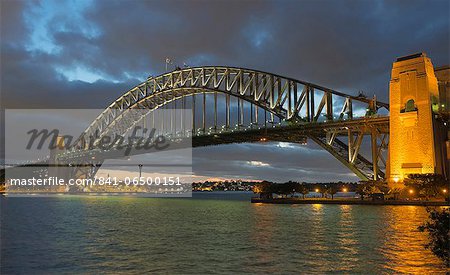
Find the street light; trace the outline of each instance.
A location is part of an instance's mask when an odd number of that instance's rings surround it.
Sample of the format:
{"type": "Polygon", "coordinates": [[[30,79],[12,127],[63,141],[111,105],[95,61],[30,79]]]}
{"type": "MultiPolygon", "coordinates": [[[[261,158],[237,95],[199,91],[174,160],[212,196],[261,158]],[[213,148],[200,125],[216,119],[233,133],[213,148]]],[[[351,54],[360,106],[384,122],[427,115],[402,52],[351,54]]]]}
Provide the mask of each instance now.
{"type": "Polygon", "coordinates": [[[411,194],[415,193],[414,192],[414,190],[410,189],[409,192],[411,194]]]}
{"type": "Polygon", "coordinates": [[[447,193],[447,189],[443,189],[443,191],[442,189],[443,193],[447,193]]]}
{"type": "Polygon", "coordinates": [[[139,169],[139,178],[141,178],[142,170],[142,166],[144,165],[140,164],[138,165],[139,169]]]}
{"type": "Polygon", "coordinates": [[[343,192],[347,192],[347,188],[343,188],[343,192]]]}
{"type": "Polygon", "coordinates": [[[319,189],[315,189],[315,192],[318,193],[319,191],[319,189]]]}

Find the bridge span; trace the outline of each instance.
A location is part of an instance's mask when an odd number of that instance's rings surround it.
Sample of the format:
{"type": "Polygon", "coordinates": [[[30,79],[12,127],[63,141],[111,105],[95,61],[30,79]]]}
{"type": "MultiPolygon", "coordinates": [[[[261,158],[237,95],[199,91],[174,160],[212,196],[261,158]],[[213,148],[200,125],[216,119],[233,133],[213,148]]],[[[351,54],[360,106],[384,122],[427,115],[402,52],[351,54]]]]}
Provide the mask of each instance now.
{"type": "MultiPolygon", "coordinates": [[[[389,142],[389,135],[393,133],[392,116],[392,107],[389,114],[389,104],[361,95],[351,95],[311,83],[260,71],[242,68],[215,66],[177,69],[155,77],[151,77],[126,92],[107,107],[89,126],[71,146],[53,154],[51,161],[58,163],[71,165],[75,160],[83,159],[95,169],[87,169],[83,166],[74,168],[74,177],[92,177],[105,159],[120,157],[115,149],[96,151],[89,147],[98,143],[106,136],[125,136],[138,125],[155,127],[175,144],[195,147],[244,142],[282,141],[296,143],[305,143],[307,139],[314,141],[363,180],[386,180],[398,182],[406,175],[403,171],[394,175],[388,170],[390,163],[386,153],[389,148],[393,154],[389,142]],[[166,110],[174,115],[170,115],[170,119],[155,123],[154,113],[158,110],[166,110]],[[180,109],[190,109],[191,115],[188,121],[174,122],[180,109]],[[370,157],[365,157],[361,152],[364,136],[370,137],[370,157]],[[190,144],[182,143],[183,139],[193,140],[190,144]],[[136,110],[140,110],[139,115],[129,115],[136,110]]],[[[425,107],[420,107],[407,100],[411,97],[405,90],[401,105],[396,101],[398,97],[392,95],[395,84],[391,81],[391,102],[395,103],[395,119],[401,114],[407,113],[408,121],[417,121],[418,108],[431,108],[435,103],[433,87],[425,87],[415,93],[433,94],[425,107]]],[[[394,65],[394,69],[406,63],[419,69],[429,61],[425,55],[421,54],[399,59],[394,65]]],[[[444,174],[448,160],[440,159],[431,164],[433,169],[444,174]],[[441,167],[435,166],[440,161],[441,167]]],[[[437,123],[430,115],[418,128],[437,123]]],[[[401,125],[395,120],[394,135],[404,130],[401,125]]],[[[422,75],[409,75],[408,81],[414,81],[422,75]]],[[[432,81],[437,82],[433,72],[426,71],[432,81]]],[[[426,165],[415,163],[413,169],[426,165]]],[[[406,163],[405,170],[413,164],[406,163]]],[[[431,110],[438,115],[438,110],[431,110]]],[[[434,149],[435,141],[431,141],[434,149]]],[[[410,144],[413,148],[418,145],[410,144]]]]}
{"type": "MultiPolygon", "coordinates": [[[[151,77],[144,82],[132,88],[108,106],[83,133],[72,148],[58,156],[66,161],[75,156],[83,156],[83,152],[89,152],[87,138],[94,135],[97,143],[106,135],[124,135],[137,125],[145,125],[146,116],[151,116],[154,111],[160,109],[176,110],[188,108],[192,110],[191,121],[187,122],[184,129],[170,129],[173,138],[187,137],[192,139],[193,147],[244,142],[279,141],[303,143],[309,138],[326,150],[363,180],[385,178],[386,157],[382,155],[387,149],[387,136],[389,127],[388,104],[360,95],[349,95],[311,83],[264,72],[241,68],[225,67],[200,67],[179,69],[156,77],[151,77]],[[373,157],[367,159],[359,153],[363,139],[366,134],[370,136],[373,157]],[[129,110],[146,110],[146,114],[127,121],[123,119],[129,110]],[[379,114],[379,109],[384,109],[384,117],[379,114]],[[119,130],[115,125],[122,125],[119,130]]],[[[94,157],[99,164],[106,158],[111,157],[115,153],[103,153],[94,157]]],[[[157,125],[163,129],[170,126],[164,125],[157,125]]]]}

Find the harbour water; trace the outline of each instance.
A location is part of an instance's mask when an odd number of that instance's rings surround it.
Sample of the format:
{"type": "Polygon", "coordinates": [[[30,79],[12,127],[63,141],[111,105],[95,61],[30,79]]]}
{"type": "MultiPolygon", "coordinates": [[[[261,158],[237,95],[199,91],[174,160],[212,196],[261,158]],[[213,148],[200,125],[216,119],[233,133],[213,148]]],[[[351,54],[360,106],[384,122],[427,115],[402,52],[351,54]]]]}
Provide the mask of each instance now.
{"type": "Polygon", "coordinates": [[[176,274],[245,273],[336,273],[359,274],[446,274],[442,264],[424,245],[427,241],[425,233],[418,232],[417,228],[427,217],[426,208],[417,206],[324,205],[270,205],[250,203],[251,193],[194,193],[193,198],[151,198],[66,196],[35,198],[23,198],[1,197],[1,274],[98,273],[138,273],[151,272],[176,274]]]}

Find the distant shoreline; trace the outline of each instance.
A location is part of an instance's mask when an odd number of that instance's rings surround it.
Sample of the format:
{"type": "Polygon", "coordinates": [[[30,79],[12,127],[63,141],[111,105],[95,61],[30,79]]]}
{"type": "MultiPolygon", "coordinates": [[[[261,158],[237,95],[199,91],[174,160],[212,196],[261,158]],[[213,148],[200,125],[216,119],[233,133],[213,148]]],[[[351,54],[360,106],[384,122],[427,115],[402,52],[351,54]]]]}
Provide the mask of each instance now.
{"type": "Polygon", "coordinates": [[[401,205],[424,206],[450,206],[450,202],[442,201],[420,201],[386,200],[381,200],[375,201],[371,200],[349,199],[309,199],[287,198],[264,199],[256,198],[251,198],[251,203],[277,204],[327,204],[350,205],[401,205]]]}

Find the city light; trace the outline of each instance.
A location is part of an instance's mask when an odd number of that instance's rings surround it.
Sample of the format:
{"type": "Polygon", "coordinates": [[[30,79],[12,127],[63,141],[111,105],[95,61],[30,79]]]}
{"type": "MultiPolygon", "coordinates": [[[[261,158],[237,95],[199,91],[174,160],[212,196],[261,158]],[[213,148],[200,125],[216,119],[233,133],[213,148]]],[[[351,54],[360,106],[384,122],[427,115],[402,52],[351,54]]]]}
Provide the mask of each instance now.
{"type": "Polygon", "coordinates": [[[347,188],[343,188],[343,192],[347,192],[347,188]]]}
{"type": "Polygon", "coordinates": [[[410,189],[409,192],[411,194],[415,193],[414,192],[414,190],[410,189]]]}
{"type": "Polygon", "coordinates": [[[443,193],[447,193],[447,189],[443,189],[443,193]]]}
{"type": "Polygon", "coordinates": [[[315,189],[315,192],[318,193],[319,191],[319,189],[315,189]]]}

